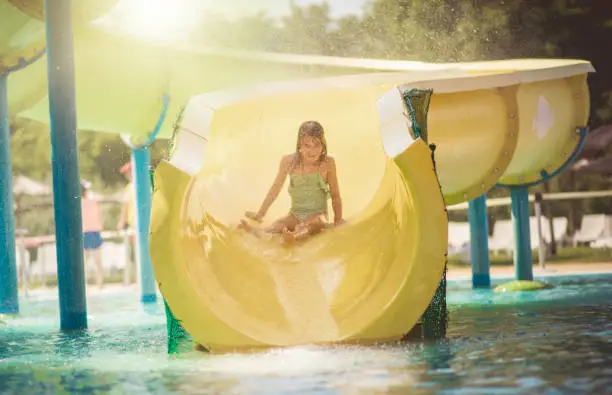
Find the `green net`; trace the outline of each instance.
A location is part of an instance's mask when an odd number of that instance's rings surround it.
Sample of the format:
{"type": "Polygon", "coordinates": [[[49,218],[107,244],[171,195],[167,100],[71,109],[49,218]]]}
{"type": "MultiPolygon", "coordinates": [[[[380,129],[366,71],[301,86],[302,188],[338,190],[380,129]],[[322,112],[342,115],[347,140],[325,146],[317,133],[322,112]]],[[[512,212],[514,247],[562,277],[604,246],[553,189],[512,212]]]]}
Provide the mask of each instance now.
{"type": "Polygon", "coordinates": [[[447,268],[445,263],[444,271],[437,288],[436,292],[429,305],[422,317],[422,336],[426,339],[441,339],[445,337],[448,323],[448,315],[446,301],[446,276],[447,268]]]}
{"type": "Polygon", "coordinates": [[[190,336],[182,326],[180,322],[175,318],[166,301],[164,299],[164,303],[167,321],[167,346],[168,354],[173,354],[189,350],[191,347],[192,341],[190,336]]]}
{"type": "MultiPolygon", "coordinates": [[[[193,343],[191,337],[183,327],[179,320],[177,320],[167,303],[167,302],[164,298],[164,303],[166,318],[167,340],[167,348],[168,354],[174,354],[190,350],[193,343]]],[[[182,120],[184,110],[182,108],[174,125],[174,132],[168,150],[167,160],[170,160],[176,148],[177,131],[182,120]]],[[[154,169],[150,169],[150,177],[152,193],[155,193],[154,174],[154,169]]],[[[197,349],[204,351],[205,349],[196,344],[197,349]]]]}
{"type": "Polygon", "coordinates": [[[413,132],[416,138],[420,138],[426,142],[428,141],[427,126],[427,115],[431,96],[433,92],[432,90],[423,90],[413,89],[403,93],[405,103],[408,109],[408,116],[412,124],[413,132]]]}
{"type": "MultiPolygon", "coordinates": [[[[423,333],[423,337],[426,339],[441,339],[445,337],[448,324],[448,316],[446,300],[446,295],[447,283],[446,279],[447,269],[447,263],[446,261],[442,276],[435,293],[428,307],[422,317],[423,333]]],[[[436,146],[434,144],[430,144],[434,169],[436,169],[435,156],[435,150],[436,146]]]]}
{"type": "Polygon", "coordinates": [[[185,107],[182,107],[179,112],[175,121],[173,125],[173,132],[170,141],[168,149],[168,153],[167,160],[170,160],[173,156],[175,152],[177,147],[177,143],[178,135],[180,130],[180,126],[184,117],[185,107]]]}
{"type": "MultiPolygon", "coordinates": [[[[447,267],[445,262],[444,272],[432,299],[421,319],[422,327],[421,333],[423,338],[428,339],[440,339],[445,337],[448,323],[448,317],[446,301],[446,277],[447,267]]],[[[412,124],[414,136],[428,142],[427,125],[427,116],[432,93],[433,95],[433,90],[424,90],[412,89],[403,93],[403,98],[408,110],[408,116],[412,124]]],[[[429,145],[432,153],[432,159],[435,171],[436,164],[435,161],[435,151],[436,147],[433,143],[429,145]]]]}

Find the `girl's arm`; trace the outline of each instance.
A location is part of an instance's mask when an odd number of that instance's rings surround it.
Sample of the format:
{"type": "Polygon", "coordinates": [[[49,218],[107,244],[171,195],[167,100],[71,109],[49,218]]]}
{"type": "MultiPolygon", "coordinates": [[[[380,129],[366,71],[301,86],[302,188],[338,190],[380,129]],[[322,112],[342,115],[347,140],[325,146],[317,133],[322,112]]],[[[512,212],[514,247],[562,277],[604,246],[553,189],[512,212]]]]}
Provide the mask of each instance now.
{"type": "Polygon", "coordinates": [[[283,186],[291,164],[294,158],[294,155],[287,155],[282,158],[279,167],[275,180],[261,206],[257,213],[251,213],[247,212],[247,216],[251,218],[256,220],[261,221],[266,214],[269,208],[278,196],[283,186]]]}
{"type": "Polygon", "coordinates": [[[344,221],[342,215],[342,202],[338,183],[336,167],[335,161],[333,157],[328,157],[327,160],[328,169],[327,172],[328,183],[330,187],[330,192],[332,201],[332,205],[334,213],[334,225],[341,225],[344,221]]]}

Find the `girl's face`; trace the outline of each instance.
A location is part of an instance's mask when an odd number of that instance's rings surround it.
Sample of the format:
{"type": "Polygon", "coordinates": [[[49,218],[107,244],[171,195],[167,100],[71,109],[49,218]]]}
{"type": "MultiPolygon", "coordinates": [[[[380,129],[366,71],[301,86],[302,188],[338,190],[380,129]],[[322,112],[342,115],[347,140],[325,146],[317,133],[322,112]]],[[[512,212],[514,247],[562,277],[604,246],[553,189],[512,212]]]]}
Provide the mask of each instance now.
{"type": "Polygon", "coordinates": [[[323,150],[323,146],[320,138],[316,137],[309,136],[305,136],[301,138],[299,152],[304,162],[309,163],[314,163],[320,160],[323,150]]]}

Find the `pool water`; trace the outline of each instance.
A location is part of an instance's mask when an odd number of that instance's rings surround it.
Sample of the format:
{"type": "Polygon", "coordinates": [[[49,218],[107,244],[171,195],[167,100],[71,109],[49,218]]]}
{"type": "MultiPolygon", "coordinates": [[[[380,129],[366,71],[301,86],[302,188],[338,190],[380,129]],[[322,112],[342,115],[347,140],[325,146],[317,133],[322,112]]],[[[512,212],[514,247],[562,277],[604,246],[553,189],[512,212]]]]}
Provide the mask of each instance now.
{"type": "Polygon", "coordinates": [[[138,293],[128,290],[108,291],[88,297],[89,331],[71,334],[59,333],[57,301],[50,291],[36,293],[21,302],[21,315],[0,325],[0,394],[288,394],[547,394],[612,394],[612,275],[553,277],[545,279],[555,285],[554,289],[522,294],[497,294],[490,291],[472,291],[467,282],[449,282],[448,298],[450,315],[448,337],[445,341],[371,347],[343,346],[333,347],[309,346],[271,350],[248,354],[209,355],[195,351],[168,357],[166,351],[165,317],[162,304],[144,308],[138,301],[138,293]]]}

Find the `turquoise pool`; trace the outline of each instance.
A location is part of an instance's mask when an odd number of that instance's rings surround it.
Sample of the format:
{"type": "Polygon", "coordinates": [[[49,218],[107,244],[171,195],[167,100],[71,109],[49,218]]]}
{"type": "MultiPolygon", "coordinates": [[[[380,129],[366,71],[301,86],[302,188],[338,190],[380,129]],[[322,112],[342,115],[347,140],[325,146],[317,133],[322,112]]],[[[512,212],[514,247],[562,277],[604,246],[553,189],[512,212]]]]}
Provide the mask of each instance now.
{"type": "Polygon", "coordinates": [[[467,282],[450,282],[448,296],[450,315],[448,339],[442,342],[372,347],[300,347],[249,354],[209,355],[193,352],[170,357],[166,353],[165,317],[161,305],[144,308],[138,303],[138,294],[128,291],[105,292],[88,298],[89,329],[85,334],[58,334],[57,302],[50,292],[39,292],[21,303],[21,316],[9,320],[5,326],[0,325],[0,394],[179,394],[450,394],[597,394],[612,393],[612,274],[576,277],[553,277],[546,279],[558,286],[554,289],[530,293],[501,295],[486,291],[472,291],[467,282]]]}

